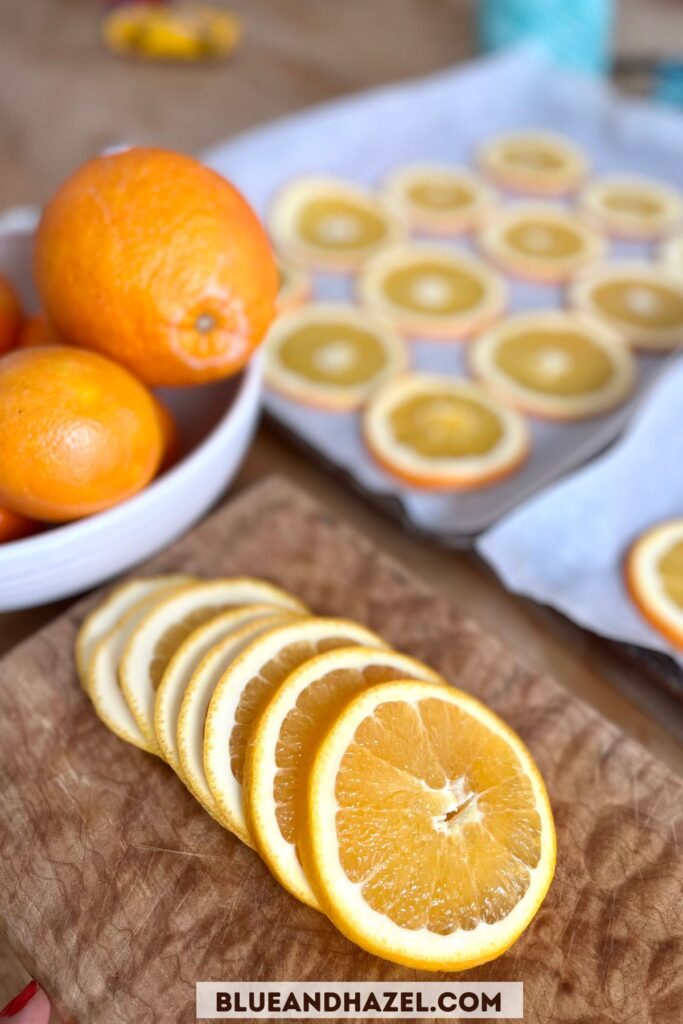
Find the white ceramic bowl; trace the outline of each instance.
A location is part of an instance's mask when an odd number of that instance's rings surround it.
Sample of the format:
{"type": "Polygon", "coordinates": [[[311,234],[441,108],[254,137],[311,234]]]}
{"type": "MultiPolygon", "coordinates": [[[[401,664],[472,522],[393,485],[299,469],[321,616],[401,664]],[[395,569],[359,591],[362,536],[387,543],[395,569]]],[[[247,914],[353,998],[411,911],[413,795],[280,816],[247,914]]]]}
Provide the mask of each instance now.
{"type": "MultiPolygon", "coordinates": [[[[170,406],[177,420],[182,440],[182,456],[173,468],[131,499],[93,517],[47,530],[31,538],[0,545],[0,611],[16,610],[45,603],[79,593],[134,566],[166,546],[202,516],[232,480],[251,441],[260,408],[261,368],[257,357],[238,378],[203,387],[159,391],[160,397],[170,406]]],[[[30,279],[32,220],[14,216],[4,228],[0,222],[0,270],[17,284],[29,309],[36,307],[30,279]]]]}

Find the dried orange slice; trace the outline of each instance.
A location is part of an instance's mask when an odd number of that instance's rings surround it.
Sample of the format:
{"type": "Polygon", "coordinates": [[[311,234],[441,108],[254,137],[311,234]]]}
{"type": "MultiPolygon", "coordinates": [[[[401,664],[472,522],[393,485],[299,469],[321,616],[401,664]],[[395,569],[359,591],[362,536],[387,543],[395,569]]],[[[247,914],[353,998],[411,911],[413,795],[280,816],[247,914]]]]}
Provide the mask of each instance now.
{"type": "Polygon", "coordinates": [[[482,251],[491,259],[510,274],[542,283],[559,283],[567,280],[583,267],[600,259],[605,251],[605,241],[598,233],[574,214],[558,206],[536,203],[518,203],[501,212],[481,230],[479,240],[482,251]]]}
{"type": "Polygon", "coordinates": [[[193,630],[228,609],[255,603],[268,603],[297,612],[305,613],[306,609],[295,597],[270,583],[249,577],[235,577],[194,584],[160,603],[144,618],[127,644],[122,657],[119,672],[120,684],[127,703],[142,733],[150,744],[157,744],[154,729],[154,708],[156,692],[172,656],[193,630]]]}
{"type": "Polygon", "coordinates": [[[279,250],[292,261],[321,270],[336,272],[349,272],[356,269],[373,251],[403,236],[403,226],[387,202],[360,185],[334,178],[318,177],[305,177],[292,182],[280,191],[271,208],[269,222],[271,234],[279,250]]]}
{"type": "Polygon", "coordinates": [[[493,190],[472,173],[462,169],[441,164],[413,164],[396,170],[384,180],[383,189],[392,201],[404,220],[412,229],[429,233],[449,235],[469,231],[479,226],[496,204],[497,198],[493,190]]]}
{"type": "MultiPolygon", "coordinates": [[[[160,577],[139,581],[144,587],[127,590],[129,597],[137,589],[138,601],[121,613],[103,636],[95,640],[93,649],[87,659],[85,687],[97,714],[110,730],[127,742],[151,753],[159,755],[160,751],[155,741],[142,733],[126,702],[120,687],[120,665],[126,646],[140,624],[152,609],[173,594],[181,592],[192,584],[192,578],[179,576],[162,578],[168,582],[162,587],[153,585],[160,577]]],[[[111,611],[115,603],[123,604],[123,595],[112,595],[107,603],[111,611]]],[[[99,623],[104,624],[105,618],[104,614],[99,623]]]]}
{"type": "Polygon", "coordinates": [[[285,260],[280,258],[276,260],[280,284],[277,299],[278,312],[282,313],[297,309],[308,301],[312,294],[312,282],[306,271],[285,260]]]}
{"type": "Polygon", "coordinates": [[[659,238],[669,233],[680,224],[683,217],[683,202],[677,189],[663,183],[639,176],[621,174],[605,176],[595,180],[585,187],[579,198],[579,206],[589,218],[611,235],[625,239],[646,240],[659,238]]]}
{"type": "Polygon", "coordinates": [[[377,385],[397,372],[407,368],[408,354],[406,342],[379,318],[349,305],[333,303],[317,303],[279,317],[268,334],[266,345],[265,380],[270,387],[292,399],[325,408],[344,410],[359,407],[377,385]]]}
{"type": "Polygon", "coordinates": [[[626,560],[626,577],[628,589],[635,603],[646,620],[677,649],[683,652],[683,518],[661,523],[644,533],[631,547],[626,560]]]}
{"type": "Polygon", "coordinates": [[[600,414],[622,403],[633,390],[636,377],[636,364],[633,356],[615,331],[591,315],[564,311],[536,311],[512,316],[495,326],[475,341],[468,351],[470,365],[475,375],[501,398],[523,411],[549,419],[576,420],[600,414]]]}
{"type": "Polygon", "coordinates": [[[502,313],[507,300],[507,289],[503,279],[480,260],[462,251],[423,243],[413,243],[387,248],[367,262],[358,280],[358,296],[363,305],[383,315],[400,329],[411,335],[449,339],[466,337],[490,323],[502,313]]]}
{"type": "Polygon", "coordinates": [[[91,656],[99,641],[133,608],[146,597],[165,590],[171,591],[181,584],[195,582],[195,577],[179,574],[168,574],[131,580],[118,585],[109,594],[106,599],[96,606],[84,619],[78,631],[75,650],[77,673],[83,687],[87,690],[88,667],[91,656]]]}
{"type": "Polygon", "coordinates": [[[185,692],[196,669],[205,656],[220,642],[251,623],[272,617],[278,609],[276,605],[263,603],[243,605],[218,614],[190,633],[173,654],[164,672],[156,692],[154,711],[154,724],[155,736],[163,757],[177,773],[181,772],[176,736],[180,709],[185,692]]]}
{"type": "Polygon", "coordinates": [[[383,647],[383,641],[368,629],[347,620],[312,618],[276,628],[251,643],[226,671],[214,689],[206,716],[204,735],[204,771],[222,818],[234,833],[251,845],[253,841],[246,820],[242,785],[245,756],[252,728],[271,696],[291,671],[319,653],[339,647],[359,645],[383,647]]]}
{"type": "Polygon", "coordinates": [[[319,902],[335,925],[356,944],[378,956],[416,969],[458,971],[491,961],[513,944],[535,916],[553,879],[557,845],[552,812],[540,772],[521,740],[498,716],[472,697],[452,688],[414,681],[386,682],[364,691],[347,705],[322,739],[308,776],[306,837],[302,847],[304,866],[319,902]]]}
{"type": "Polygon", "coordinates": [[[624,262],[597,266],[586,270],[574,282],[570,291],[570,301],[575,308],[597,316],[612,325],[626,341],[638,349],[653,351],[669,351],[683,344],[683,279],[679,273],[655,264],[624,262]]]}
{"type": "Polygon", "coordinates": [[[587,174],[588,166],[587,160],[581,150],[566,138],[554,134],[535,131],[518,131],[496,136],[484,143],[479,149],[477,158],[479,166],[496,184],[508,190],[543,196],[560,196],[572,191],[581,183],[587,174]]]}
{"type": "Polygon", "coordinates": [[[177,744],[179,764],[177,772],[200,804],[227,828],[232,831],[231,821],[224,819],[208,784],[203,765],[204,732],[207,709],[215,687],[231,664],[250,643],[265,633],[293,618],[293,614],[282,611],[246,624],[226,636],[208,651],[195,670],[183,696],[177,723],[177,744]]]}
{"type": "Polygon", "coordinates": [[[373,396],[364,412],[362,428],[365,441],[372,455],[389,472],[412,485],[433,489],[475,488],[493,483],[515,471],[527,456],[530,446],[529,431],[519,414],[503,405],[481,388],[464,379],[416,373],[403,375],[386,384],[373,396]]]}
{"type": "Polygon", "coordinates": [[[303,870],[297,850],[305,809],[304,795],[309,769],[319,740],[351,697],[370,686],[389,680],[411,678],[444,683],[439,674],[412,658],[398,652],[360,647],[350,647],[320,654],[292,672],[275,692],[252,731],[244,770],[247,819],[258,849],[278,881],[297,898],[311,906],[321,909],[303,870]]]}

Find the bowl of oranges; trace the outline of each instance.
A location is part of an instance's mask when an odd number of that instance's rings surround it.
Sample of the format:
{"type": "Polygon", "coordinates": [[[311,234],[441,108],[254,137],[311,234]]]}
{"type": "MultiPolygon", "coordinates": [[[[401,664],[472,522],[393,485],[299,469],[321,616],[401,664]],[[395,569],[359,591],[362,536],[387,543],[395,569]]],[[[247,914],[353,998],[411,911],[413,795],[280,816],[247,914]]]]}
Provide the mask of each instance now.
{"type": "Polygon", "coordinates": [[[279,277],[266,234],[250,206],[228,181],[187,156],[161,149],[133,148],[97,157],[76,171],[47,203],[34,229],[9,229],[0,235],[0,610],[19,609],[78,593],[140,562],[181,534],[209,508],[234,476],[253,434],[260,403],[260,344],[275,313],[279,277]]]}

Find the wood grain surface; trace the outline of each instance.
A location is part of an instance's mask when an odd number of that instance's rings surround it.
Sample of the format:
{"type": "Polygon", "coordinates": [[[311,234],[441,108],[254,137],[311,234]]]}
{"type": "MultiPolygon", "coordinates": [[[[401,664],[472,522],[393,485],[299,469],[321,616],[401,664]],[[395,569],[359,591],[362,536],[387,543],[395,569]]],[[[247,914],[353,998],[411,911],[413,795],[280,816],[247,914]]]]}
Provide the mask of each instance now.
{"type": "MultiPolygon", "coordinates": [[[[195,980],[409,979],[417,975],[360,952],[317,913],[297,903],[274,882],[259,858],[204,814],[165,764],[120,742],[99,723],[76,681],[72,655],[73,639],[90,597],[17,648],[0,664],[0,809],[5,826],[0,833],[0,915],[13,948],[51,996],[60,1012],[85,1024],[185,1024],[194,1019],[195,980]]],[[[292,590],[319,613],[351,616],[383,633],[390,642],[437,667],[452,681],[484,698],[524,736],[546,777],[558,827],[558,869],[550,894],[535,921],[514,947],[498,961],[467,974],[468,979],[524,980],[526,1024],[679,1024],[683,1002],[683,861],[681,857],[683,786],[658,760],[548,678],[525,667],[492,636],[461,615],[362,537],[283,480],[272,479],[235,500],[146,567],[146,571],[180,570],[207,575],[241,573],[262,575],[292,590]]]]}

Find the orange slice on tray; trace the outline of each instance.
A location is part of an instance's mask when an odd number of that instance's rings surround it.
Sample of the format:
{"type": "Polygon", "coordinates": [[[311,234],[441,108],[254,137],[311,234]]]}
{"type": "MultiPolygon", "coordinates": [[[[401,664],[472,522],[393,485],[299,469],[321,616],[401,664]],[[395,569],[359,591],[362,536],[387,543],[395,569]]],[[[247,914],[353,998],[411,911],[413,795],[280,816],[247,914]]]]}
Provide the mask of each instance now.
{"type": "Polygon", "coordinates": [[[349,305],[330,303],[317,303],[279,317],[268,334],[266,345],[265,380],[271,388],[294,400],[326,408],[344,410],[359,407],[377,385],[408,365],[408,354],[406,342],[378,317],[349,305]]]}
{"type": "Polygon", "coordinates": [[[414,164],[397,169],[383,182],[383,188],[405,221],[413,230],[446,235],[465,232],[479,226],[498,201],[495,192],[475,175],[463,169],[440,164],[414,164]]]}
{"type": "Polygon", "coordinates": [[[412,678],[444,683],[437,673],[413,658],[390,650],[378,650],[365,647],[348,647],[320,655],[306,662],[290,674],[273,695],[251,733],[244,771],[247,819],[258,849],[278,881],[297,898],[311,906],[320,909],[317,899],[305,875],[297,851],[305,816],[305,792],[308,773],[319,740],[350,698],[372,685],[399,678],[412,678]]]}
{"type": "Polygon", "coordinates": [[[216,685],[207,710],[204,734],[204,771],[221,816],[231,830],[250,846],[253,842],[245,814],[242,786],[245,757],[252,728],[273,693],[291,672],[312,657],[334,648],[358,645],[384,647],[383,641],[368,629],[347,620],[312,618],[275,628],[252,642],[227,669],[216,685]]]}
{"type": "Polygon", "coordinates": [[[190,633],[173,654],[164,672],[156,692],[154,711],[154,729],[157,742],[163,757],[177,773],[181,773],[177,739],[178,718],[183,698],[194,672],[207,654],[224,640],[248,625],[271,618],[275,612],[284,613],[275,604],[248,604],[220,613],[190,633]]]}
{"type": "Polygon", "coordinates": [[[362,425],[363,436],[371,454],[389,472],[411,485],[431,489],[458,489],[475,488],[491,484],[513,473],[527,457],[530,447],[529,432],[521,416],[473,383],[459,378],[417,373],[403,375],[387,383],[373,396],[365,410],[362,425]]]}
{"type": "Polygon", "coordinates": [[[157,605],[141,622],[125,647],[119,670],[121,689],[134,718],[148,742],[155,745],[154,718],[155,697],[164,673],[177,649],[191,632],[217,615],[231,608],[257,603],[267,603],[296,612],[306,614],[306,609],[294,596],[267,582],[249,577],[235,577],[194,584],[157,605]]]}
{"type": "Polygon", "coordinates": [[[626,580],[631,597],[647,621],[677,649],[683,652],[683,518],[661,523],[644,533],[631,547],[626,560],[626,580]]]}
{"type": "Polygon", "coordinates": [[[375,955],[420,970],[461,971],[494,959],[515,942],[536,914],[552,881],[556,856],[555,829],[547,792],[536,764],[519,737],[500,718],[474,698],[450,687],[414,681],[395,681],[367,689],[349,703],[322,738],[308,776],[306,833],[302,849],[304,866],[318,900],[330,919],[348,938],[375,955]]]}
{"type": "Polygon", "coordinates": [[[387,202],[362,186],[341,179],[322,177],[305,177],[292,182],[278,193],[270,211],[269,224],[271,234],[278,249],[293,261],[316,269],[334,272],[350,272],[357,268],[365,259],[379,248],[403,236],[403,226],[387,202]]]}
{"type": "Polygon", "coordinates": [[[278,258],[276,262],[279,276],[279,289],[277,299],[278,313],[288,312],[305,304],[312,296],[312,282],[308,273],[304,270],[287,261],[278,258]]]}
{"type": "Polygon", "coordinates": [[[233,831],[231,821],[223,817],[209,786],[203,764],[204,731],[207,709],[215,688],[225,672],[246,647],[258,637],[293,618],[292,613],[281,612],[246,624],[223,639],[208,651],[195,670],[183,695],[177,723],[177,744],[179,763],[178,773],[200,804],[229,830],[233,831]]]}
{"type": "Polygon", "coordinates": [[[77,672],[82,685],[87,689],[88,669],[90,659],[98,643],[122,618],[145,598],[166,590],[171,591],[183,584],[194,582],[196,577],[179,574],[168,574],[131,580],[117,586],[108,594],[107,598],[95,607],[86,617],[82,623],[77,635],[75,651],[77,672]]]}
{"type": "Polygon", "coordinates": [[[585,187],[579,198],[579,206],[588,217],[608,233],[620,238],[649,240],[661,237],[680,225],[683,215],[683,201],[677,189],[663,183],[634,175],[608,175],[595,180],[585,187]]]}
{"type": "Polygon", "coordinates": [[[563,195],[576,189],[586,176],[588,169],[587,159],[580,149],[566,138],[554,134],[534,131],[518,131],[499,135],[487,141],[480,147],[477,157],[479,166],[494,182],[505,189],[534,195],[554,197],[563,195]]]}
{"type": "Polygon", "coordinates": [[[669,351],[683,344],[683,278],[681,274],[660,265],[624,262],[597,266],[586,270],[573,283],[570,293],[570,301],[575,308],[599,317],[616,329],[625,340],[638,349],[653,351],[669,351]]]}
{"type": "MultiPolygon", "coordinates": [[[[138,590],[138,600],[123,611],[102,637],[95,640],[94,647],[88,657],[85,681],[85,688],[99,717],[110,730],[127,742],[151,753],[159,755],[160,751],[154,739],[142,733],[125,700],[120,685],[120,668],[124,650],[140,624],[153,608],[175,593],[179,593],[193,585],[192,578],[179,575],[136,581],[146,585],[138,590]],[[157,582],[162,578],[167,582],[162,588],[157,582]]],[[[117,602],[122,608],[123,588],[119,588],[119,592],[114,592],[104,606],[100,625],[105,623],[107,604],[110,612],[117,602]]],[[[128,597],[134,592],[130,589],[128,597]]]]}
{"type": "Polygon", "coordinates": [[[501,315],[507,300],[507,288],[503,279],[480,260],[462,251],[420,243],[413,243],[387,248],[367,262],[358,280],[358,295],[362,304],[384,316],[399,329],[411,335],[447,339],[465,338],[490,323],[501,315]]]}
{"type": "Polygon", "coordinates": [[[481,230],[479,240],[482,251],[499,266],[510,274],[541,283],[560,283],[567,280],[583,267],[600,259],[605,251],[605,241],[597,232],[574,214],[558,206],[538,203],[518,203],[501,212],[481,230]]]}
{"type": "Polygon", "coordinates": [[[615,331],[591,315],[562,311],[537,311],[515,315],[496,325],[475,341],[468,351],[470,366],[476,376],[503,400],[526,412],[549,419],[576,420],[600,414],[622,403],[632,393],[636,378],[636,364],[633,356],[615,331]]]}

